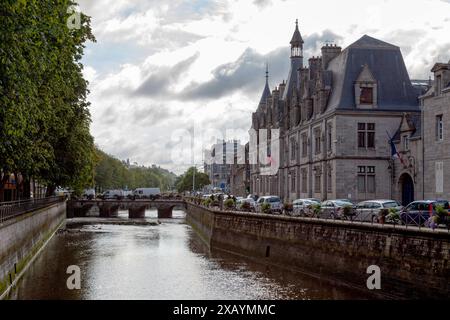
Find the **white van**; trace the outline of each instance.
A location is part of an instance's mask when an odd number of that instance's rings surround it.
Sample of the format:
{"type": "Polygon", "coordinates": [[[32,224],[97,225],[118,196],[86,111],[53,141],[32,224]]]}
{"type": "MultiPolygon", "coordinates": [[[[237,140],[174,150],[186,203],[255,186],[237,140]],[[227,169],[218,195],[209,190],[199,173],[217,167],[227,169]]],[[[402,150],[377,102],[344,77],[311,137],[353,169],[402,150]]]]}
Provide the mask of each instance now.
{"type": "Polygon", "coordinates": [[[159,188],[139,188],[135,189],[132,196],[137,199],[150,198],[159,197],[161,193],[159,188]]]}
{"type": "Polygon", "coordinates": [[[113,190],[108,190],[103,193],[101,197],[103,200],[110,199],[118,199],[116,200],[122,199],[124,195],[123,194],[123,190],[117,189],[113,190]]]}

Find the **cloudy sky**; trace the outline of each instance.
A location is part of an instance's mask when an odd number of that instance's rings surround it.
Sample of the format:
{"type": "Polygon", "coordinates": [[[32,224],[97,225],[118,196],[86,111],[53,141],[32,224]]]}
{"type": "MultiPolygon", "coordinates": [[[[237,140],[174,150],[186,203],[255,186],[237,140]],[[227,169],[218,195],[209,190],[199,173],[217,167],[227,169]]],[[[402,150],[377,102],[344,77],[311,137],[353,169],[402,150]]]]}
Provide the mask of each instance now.
{"type": "Polygon", "coordinates": [[[433,62],[450,60],[450,0],[318,0],[310,1],[286,0],[79,0],[81,10],[92,17],[92,27],[98,43],[88,44],[84,56],[85,76],[90,82],[90,95],[92,122],[91,130],[99,147],[116,157],[147,165],[156,164],[181,174],[190,161],[200,163],[202,143],[196,140],[194,160],[183,158],[183,166],[173,161],[187,151],[179,148],[194,129],[197,137],[205,136],[214,137],[228,130],[249,130],[251,114],[256,108],[264,85],[265,63],[269,63],[271,89],[287,77],[289,65],[289,43],[298,17],[300,30],[305,41],[305,59],[318,54],[326,40],[345,47],[366,34],[400,46],[411,78],[428,79],[433,62]]]}

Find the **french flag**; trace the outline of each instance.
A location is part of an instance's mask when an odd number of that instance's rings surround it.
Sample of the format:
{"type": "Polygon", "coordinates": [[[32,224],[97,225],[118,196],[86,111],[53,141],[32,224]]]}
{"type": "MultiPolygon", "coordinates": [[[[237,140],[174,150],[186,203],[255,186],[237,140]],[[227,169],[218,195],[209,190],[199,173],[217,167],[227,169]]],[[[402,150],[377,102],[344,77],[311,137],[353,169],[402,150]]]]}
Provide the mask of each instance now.
{"type": "Polygon", "coordinates": [[[391,158],[395,160],[395,159],[399,159],[400,161],[403,165],[405,164],[403,159],[400,154],[397,150],[394,141],[393,143],[393,139],[389,134],[388,132],[389,141],[391,148],[391,158]]]}

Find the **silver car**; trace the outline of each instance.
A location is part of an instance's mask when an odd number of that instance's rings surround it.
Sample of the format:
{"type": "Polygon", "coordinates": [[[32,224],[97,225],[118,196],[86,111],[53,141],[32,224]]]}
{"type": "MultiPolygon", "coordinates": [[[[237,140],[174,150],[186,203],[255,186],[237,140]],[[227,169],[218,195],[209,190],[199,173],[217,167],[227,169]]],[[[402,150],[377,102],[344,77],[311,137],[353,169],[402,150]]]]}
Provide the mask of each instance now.
{"type": "Polygon", "coordinates": [[[339,200],[328,200],[321,203],[321,212],[318,217],[321,218],[330,219],[340,219],[344,218],[344,208],[348,206],[352,207],[352,209],[354,209],[354,205],[350,202],[339,200]]]}
{"type": "Polygon", "coordinates": [[[310,212],[312,206],[320,203],[320,201],[313,199],[298,199],[293,201],[293,206],[292,215],[295,216],[304,216],[308,213],[310,212]]]}
{"type": "Polygon", "coordinates": [[[395,200],[389,200],[386,199],[382,200],[374,200],[364,201],[357,204],[356,211],[357,215],[355,219],[359,221],[374,222],[378,221],[379,214],[382,209],[386,209],[395,208],[400,212],[402,210],[402,206],[398,204],[395,200]]]}
{"type": "Polygon", "coordinates": [[[270,213],[276,213],[274,212],[281,214],[282,212],[282,206],[281,199],[277,196],[263,196],[258,199],[256,203],[256,211],[258,212],[262,212],[262,204],[267,202],[270,206],[270,213]]]}

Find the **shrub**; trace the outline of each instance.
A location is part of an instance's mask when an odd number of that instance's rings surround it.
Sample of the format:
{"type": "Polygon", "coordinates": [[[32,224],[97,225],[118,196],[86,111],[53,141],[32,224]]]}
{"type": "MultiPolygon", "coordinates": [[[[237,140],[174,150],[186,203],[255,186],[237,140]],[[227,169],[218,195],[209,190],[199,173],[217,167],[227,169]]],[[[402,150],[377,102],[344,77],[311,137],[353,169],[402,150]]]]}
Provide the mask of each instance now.
{"type": "Polygon", "coordinates": [[[226,199],[224,202],[224,206],[226,209],[230,209],[234,208],[235,204],[234,200],[230,198],[226,199]]]}
{"type": "Polygon", "coordinates": [[[241,210],[249,212],[247,211],[251,211],[251,206],[249,202],[245,201],[240,205],[241,210]]]}
{"type": "Polygon", "coordinates": [[[314,204],[313,206],[312,204],[312,209],[315,216],[317,216],[321,213],[322,209],[322,208],[321,204],[314,204]]]}
{"type": "Polygon", "coordinates": [[[389,209],[389,213],[386,217],[387,220],[394,223],[398,223],[400,221],[400,217],[401,218],[397,208],[391,208],[389,209]]]}
{"type": "Polygon", "coordinates": [[[202,203],[203,205],[208,207],[212,204],[212,200],[209,198],[205,199],[202,201],[202,203]]]}
{"type": "Polygon", "coordinates": [[[269,203],[263,203],[261,206],[261,211],[264,213],[270,213],[271,207],[269,203]]]}
{"type": "Polygon", "coordinates": [[[436,205],[435,211],[437,215],[437,219],[436,223],[438,224],[446,218],[444,217],[448,215],[448,211],[444,206],[440,205],[438,205],[437,207],[436,205]]]}
{"type": "Polygon", "coordinates": [[[354,211],[353,213],[353,207],[349,205],[347,205],[343,207],[343,213],[346,217],[347,216],[353,215],[354,211]]]}
{"type": "Polygon", "coordinates": [[[293,204],[291,203],[284,203],[283,208],[283,210],[288,211],[288,212],[293,211],[293,204]]]}

